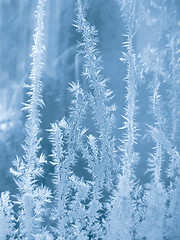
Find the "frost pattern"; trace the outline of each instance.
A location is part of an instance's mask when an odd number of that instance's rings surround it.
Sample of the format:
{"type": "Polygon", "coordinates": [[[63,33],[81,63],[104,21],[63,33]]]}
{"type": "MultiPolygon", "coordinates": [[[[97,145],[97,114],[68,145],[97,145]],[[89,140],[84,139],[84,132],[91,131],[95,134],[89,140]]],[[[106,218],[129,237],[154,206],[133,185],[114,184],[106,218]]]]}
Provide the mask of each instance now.
{"type": "MultiPolygon", "coordinates": [[[[18,191],[12,198],[9,192],[2,192],[0,199],[0,239],[49,240],[92,240],[151,240],[180,239],[180,173],[179,136],[180,96],[178,89],[180,88],[179,31],[175,7],[177,3],[158,0],[118,0],[111,3],[104,1],[102,8],[107,4],[116,4],[117,11],[119,16],[120,26],[125,26],[123,30],[123,53],[119,44],[119,65],[126,74],[125,79],[119,79],[124,87],[124,103],[120,101],[120,106],[123,110],[122,116],[117,116],[114,94],[110,87],[112,82],[105,78],[106,72],[103,68],[104,63],[99,49],[103,49],[100,41],[101,35],[91,23],[89,8],[99,2],[77,0],[75,6],[75,18],[73,26],[73,30],[79,40],[77,45],[68,46],[66,32],[64,26],[70,23],[69,10],[73,1],[63,1],[37,0],[37,7],[35,14],[36,29],[33,36],[32,59],[30,77],[30,83],[25,83],[27,101],[23,105],[23,109],[26,114],[25,129],[25,138],[23,146],[23,154],[16,157],[10,170],[13,175],[18,191]],[[45,46],[47,41],[54,43],[51,35],[59,19],[56,15],[60,11],[63,17],[60,34],[64,41],[58,43],[67,47],[65,52],[61,52],[52,63],[52,58],[45,57],[45,46]],[[51,114],[63,98],[64,106],[60,106],[60,114],[53,123],[49,123],[47,132],[44,127],[51,114]],[[66,83],[69,71],[74,72],[75,81],[66,83]],[[42,183],[44,175],[54,183],[48,182],[52,191],[42,183]],[[148,39],[143,36],[148,30],[152,34],[156,39],[148,39]],[[59,96],[51,106],[51,98],[55,92],[59,96]],[[67,59],[73,55],[74,59],[73,67],[67,59]],[[44,63],[50,65],[44,75],[44,63]],[[49,70],[57,65],[59,69],[55,72],[49,70]],[[52,112],[46,112],[49,103],[52,108],[52,112]],[[56,82],[59,77],[60,87],[56,82]],[[52,19],[52,12],[56,14],[52,19]],[[47,86],[47,79],[51,83],[47,86]],[[70,88],[65,89],[68,83],[70,88]],[[146,112],[143,117],[143,108],[146,112]]],[[[3,125],[0,121],[2,131],[16,122],[11,109],[15,105],[11,104],[8,108],[7,119],[9,123],[5,122],[4,109],[2,113],[3,125]]],[[[12,1],[1,1],[0,6],[7,6],[12,1]]],[[[54,46],[51,57],[59,48],[54,46]]],[[[17,84],[19,94],[22,84],[17,84]]],[[[5,56],[3,52],[0,47],[0,55],[5,56]]],[[[30,2],[25,6],[32,6],[30,2]]],[[[24,6],[21,2],[20,8],[24,6]]]]}

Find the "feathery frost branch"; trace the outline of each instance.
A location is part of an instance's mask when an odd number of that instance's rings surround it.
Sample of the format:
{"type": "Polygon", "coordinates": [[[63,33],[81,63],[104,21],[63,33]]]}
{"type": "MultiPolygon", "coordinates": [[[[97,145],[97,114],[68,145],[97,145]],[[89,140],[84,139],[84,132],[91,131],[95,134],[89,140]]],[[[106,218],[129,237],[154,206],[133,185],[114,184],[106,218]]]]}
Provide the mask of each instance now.
{"type": "Polygon", "coordinates": [[[42,61],[44,49],[43,41],[44,31],[44,17],[45,13],[44,11],[46,0],[38,0],[37,9],[35,13],[36,21],[37,27],[36,25],[35,33],[33,37],[34,43],[31,56],[33,60],[30,78],[31,82],[30,85],[25,85],[29,90],[27,94],[29,96],[29,100],[24,105],[23,110],[27,111],[27,118],[25,127],[26,131],[26,135],[25,144],[23,147],[25,153],[20,159],[18,156],[14,162],[15,169],[11,170],[15,177],[15,181],[19,189],[19,195],[17,196],[17,200],[20,209],[19,214],[18,220],[20,225],[18,234],[20,238],[35,239],[39,238],[46,239],[46,229],[42,225],[43,220],[44,222],[43,216],[46,210],[46,203],[49,203],[51,194],[49,190],[44,186],[39,187],[36,183],[37,182],[36,177],[44,175],[43,165],[46,161],[44,155],[37,156],[41,147],[40,146],[41,138],[39,138],[40,114],[39,108],[44,105],[41,94],[42,90],[42,84],[41,80],[42,74],[42,69],[43,65],[42,61]]]}
{"type": "Polygon", "coordinates": [[[115,139],[116,138],[112,137],[115,121],[113,113],[116,108],[114,105],[110,105],[110,101],[113,97],[112,96],[112,91],[106,88],[106,84],[107,80],[103,78],[101,74],[102,68],[102,63],[101,58],[97,49],[97,32],[94,26],[91,26],[86,19],[84,10],[82,4],[80,0],[77,0],[77,19],[75,23],[78,32],[82,33],[82,38],[83,42],[78,45],[82,50],[83,55],[85,60],[85,72],[83,73],[87,79],[91,90],[91,94],[89,94],[89,99],[92,109],[93,119],[96,125],[99,136],[100,147],[99,156],[100,162],[101,160],[102,174],[103,174],[108,188],[112,185],[112,177],[109,171],[111,172],[117,168],[116,158],[115,139]]]}

